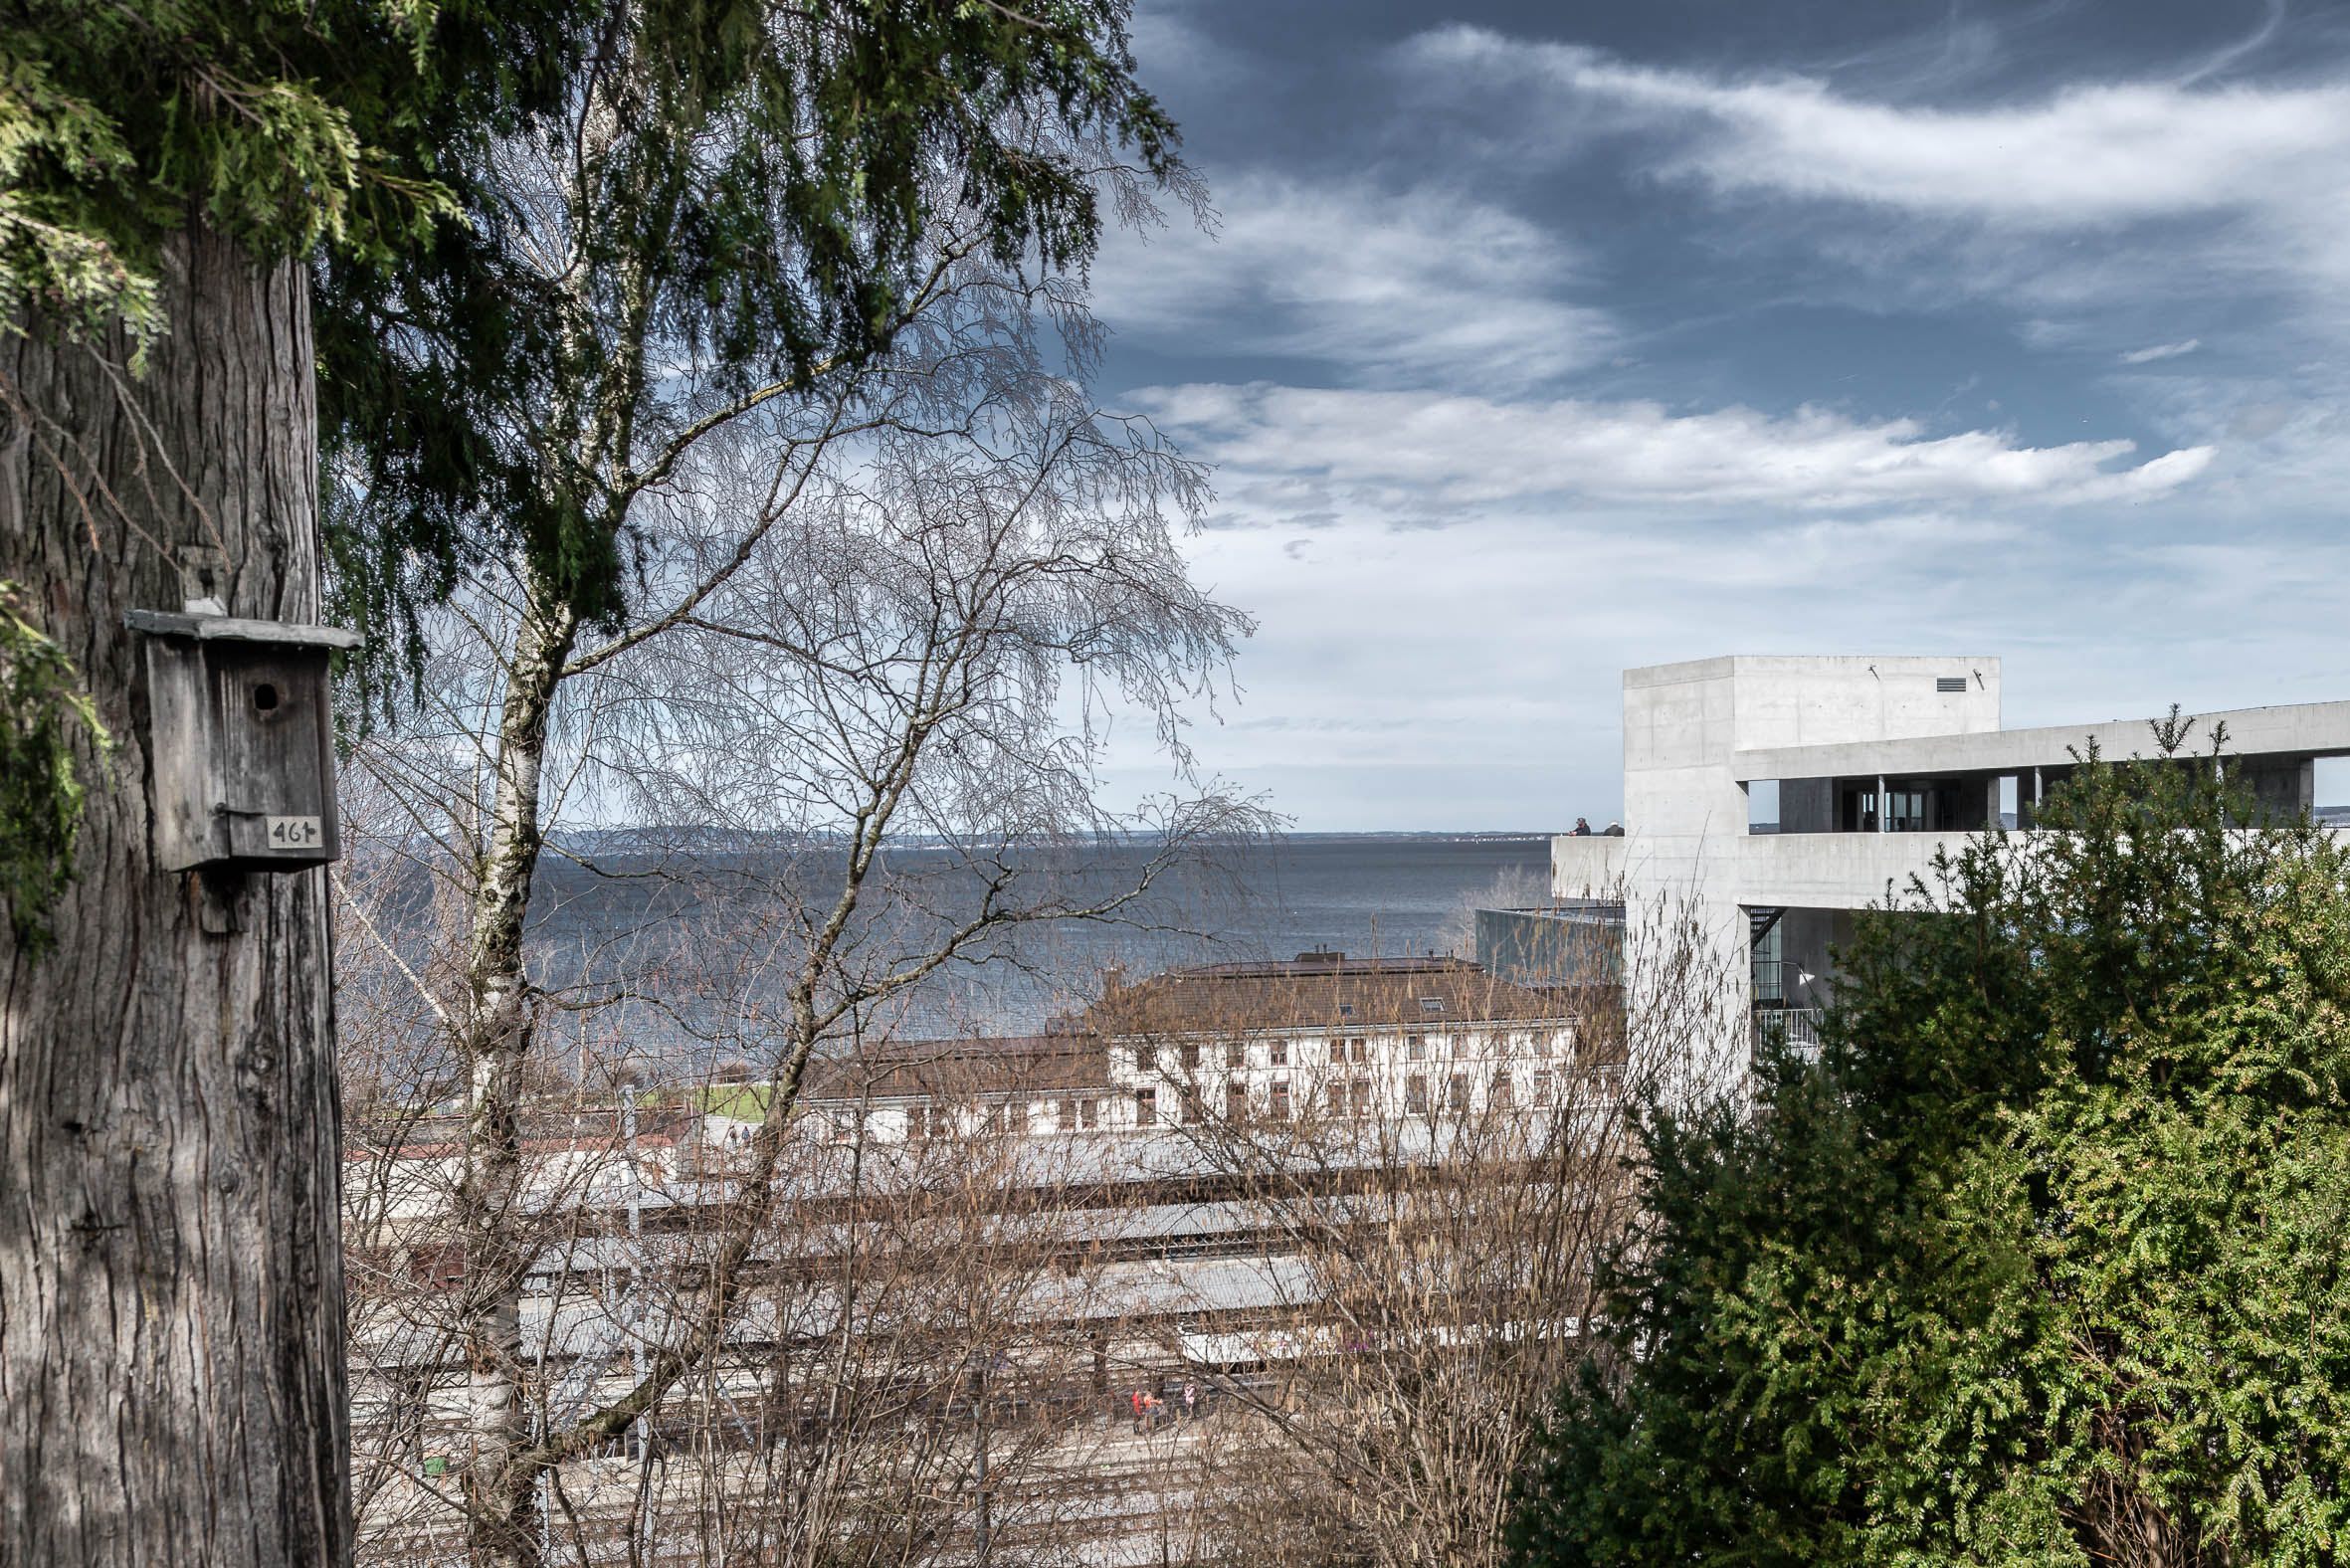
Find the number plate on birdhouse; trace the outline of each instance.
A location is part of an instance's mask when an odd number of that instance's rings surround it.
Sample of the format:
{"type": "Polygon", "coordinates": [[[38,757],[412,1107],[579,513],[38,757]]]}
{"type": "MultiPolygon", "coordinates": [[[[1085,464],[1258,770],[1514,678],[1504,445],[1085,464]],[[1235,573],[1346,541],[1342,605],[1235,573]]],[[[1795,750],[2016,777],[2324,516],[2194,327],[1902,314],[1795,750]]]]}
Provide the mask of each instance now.
{"type": "Polygon", "coordinates": [[[266,820],[266,848],[273,852],[307,855],[315,852],[323,843],[322,819],[315,816],[268,816],[266,820]]]}

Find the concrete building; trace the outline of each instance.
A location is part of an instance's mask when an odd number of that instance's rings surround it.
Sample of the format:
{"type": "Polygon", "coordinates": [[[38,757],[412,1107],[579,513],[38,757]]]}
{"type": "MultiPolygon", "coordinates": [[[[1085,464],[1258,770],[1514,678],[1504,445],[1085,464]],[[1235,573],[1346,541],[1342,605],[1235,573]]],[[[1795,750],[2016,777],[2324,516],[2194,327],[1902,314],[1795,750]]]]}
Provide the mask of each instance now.
{"type": "MultiPolygon", "coordinates": [[[[1754,1010],[1785,1011],[1797,1033],[1833,985],[1832,947],[1850,936],[1852,916],[1925,872],[1936,853],[1983,829],[2030,831],[2036,805],[2091,744],[2112,758],[2148,754],[2154,743],[2145,718],[2012,730],[2002,727],[2000,660],[1975,654],[1938,657],[1729,657],[1626,671],[1623,678],[1625,838],[1557,837],[1552,848],[1553,896],[1561,899],[1624,898],[1632,928],[1667,904],[1685,905],[1729,975],[1717,1038],[1693,1043],[1717,1072],[1740,1068],[1752,1040],[1754,1010]]],[[[2196,715],[2197,743],[2225,724],[2228,759],[2263,804],[2285,816],[2313,807],[2315,759],[2350,754],[2350,701],[2252,708],[2196,715]]],[[[1628,962],[1628,1004],[1643,1007],[1641,963],[1628,962]]]]}

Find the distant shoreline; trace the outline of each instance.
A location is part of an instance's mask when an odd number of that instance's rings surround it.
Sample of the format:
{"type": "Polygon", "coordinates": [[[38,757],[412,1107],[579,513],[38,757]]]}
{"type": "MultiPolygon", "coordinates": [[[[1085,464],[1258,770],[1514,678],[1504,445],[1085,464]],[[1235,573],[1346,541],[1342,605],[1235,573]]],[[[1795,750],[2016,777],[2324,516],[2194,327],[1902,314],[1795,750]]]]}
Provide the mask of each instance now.
{"type": "Polygon", "coordinates": [[[1564,830],[1495,831],[1439,831],[1294,832],[1274,835],[1274,843],[1321,842],[1429,842],[1462,843],[1545,842],[1564,830]]]}
{"type": "MultiPolygon", "coordinates": [[[[723,853],[798,848],[828,851],[841,841],[830,834],[810,834],[788,843],[762,833],[668,826],[658,828],[589,830],[549,835],[548,842],[581,854],[615,854],[723,853]]],[[[1249,842],[1278,851],[1283,846],[1314,844],[1545,844],[1565,829],[1512,831],[1407,830],[1338,832],[1300,831],[1274,834],[1249,842]]],[[[883,849],[900,853],[941,848],[935,835],[910,835],[885,839],[883,849]]],[[[1128,843],[1148,843],[1155,835],[1127,835],[1128,843]]]]}

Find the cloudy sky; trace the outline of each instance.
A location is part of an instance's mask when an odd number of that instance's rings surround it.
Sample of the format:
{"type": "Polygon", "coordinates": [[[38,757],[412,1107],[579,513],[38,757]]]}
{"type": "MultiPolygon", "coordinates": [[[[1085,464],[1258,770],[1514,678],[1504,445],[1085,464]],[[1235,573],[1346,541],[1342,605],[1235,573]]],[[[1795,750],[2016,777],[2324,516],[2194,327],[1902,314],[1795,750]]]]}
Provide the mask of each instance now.
{"type": "Polygon", "coordinates": [[[1956,653],[2004,656],[2009,724],[2350,696],[2350,8],[2209,0],[1996,5],[1898,0],[1645,0],[1639,5],[1142,0],[1136,49],[1211,186],[1219,223],[1119,241],[1096,272],[1097,306],[1117,332],[1106,387],[1217,467],[1215,514],[1192,544],[1200,576],[1261,623],[1237,670],[1240,697],[1195,731],[1202,763],[1272,798],[1303,830],[1549,828],[1618,814],[1620,670],[1727,653],[1956,653]]]}

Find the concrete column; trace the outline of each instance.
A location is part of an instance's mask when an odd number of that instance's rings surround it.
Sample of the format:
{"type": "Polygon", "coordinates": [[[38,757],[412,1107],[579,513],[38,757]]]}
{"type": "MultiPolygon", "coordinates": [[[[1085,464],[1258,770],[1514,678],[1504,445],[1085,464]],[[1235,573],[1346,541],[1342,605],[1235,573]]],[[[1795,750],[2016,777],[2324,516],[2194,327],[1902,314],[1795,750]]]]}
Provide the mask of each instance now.
{"type": "Polygon", "coordinates": [[[1889,801],[1885,776],[1879,775],[1876,780],[1877,830],[1880,834],[1888,830],[1889,801]]]}

